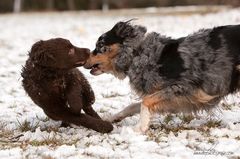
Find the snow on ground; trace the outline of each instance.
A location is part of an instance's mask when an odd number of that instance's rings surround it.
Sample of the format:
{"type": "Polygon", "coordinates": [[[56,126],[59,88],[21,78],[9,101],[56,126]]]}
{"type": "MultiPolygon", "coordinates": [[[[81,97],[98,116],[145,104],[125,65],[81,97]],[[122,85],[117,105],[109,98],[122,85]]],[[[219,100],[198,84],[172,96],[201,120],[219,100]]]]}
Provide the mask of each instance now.
{"type": "MultiPolygon", "coordinates": [[[[94,48],[95,42],[100,34],[109,29],[119,20],[126,20],[132,18],[131,16],[118,16],[90,14],[77,12],[73,13],[32,13],[16,15],[0,15],[0,62],[1,66],[0,71],[0,103],[1,107],[0,116],[0,159],[41,158],[50,159],[54,158],[58,159],[71,158],[135,158],[197,158],[235,158],[240,157],[240,105],[239,95],[229,96],[220,104],[221,108],[208,113],[204,112],[196,116],[177,114],[171,114],[158,116],[152,119],[152,129],[148,131],[146,135],[139,135],[134,133],[131,128],[138,120],[138,115],[128,118],[117,124],[114,124],[114,131],[108,134],[102,134],[81,127],[61,128],[59,122],[48,119],[41,109],[35,105],[25,93],[21,85],[21,79],[20,74],[22,66],[27,58],[27,54],[32,44],[38,40],[59,37],[67,38],[76,45],[84,47],[94,48]]],[[[201,28],[206,28],[228,24],[240,24],[240,10],[236,9],[213,14],[199,15],[164,16],[156,15],[139,15],[137,23],[147,26],[149,31],[156,31],[174,37],[180,37],[196,31],[201,28]]],[[[131,91],[128,84],[128,80],[120,81],[110,75],[103,75],[96,77],[90,75],[88,70],[80,68],[89,80],[96,94],[96,101],[94,107],[104,119],[121,110],[127,105],[139,99],[134,95],[131,91]]]]}

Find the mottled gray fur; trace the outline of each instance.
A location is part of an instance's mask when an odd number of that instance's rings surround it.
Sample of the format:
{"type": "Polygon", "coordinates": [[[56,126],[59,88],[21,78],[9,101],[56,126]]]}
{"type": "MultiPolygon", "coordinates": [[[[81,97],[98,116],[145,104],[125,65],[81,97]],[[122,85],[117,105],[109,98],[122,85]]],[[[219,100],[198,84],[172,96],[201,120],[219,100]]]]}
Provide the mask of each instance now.
{"type": "Polygon", "coordinates": [[[98,41],[94,53],[105,54],[104,50],[105,46],[110,46],[116,43],[119,47],[118,52],[112,60],[113,68],[113,74],[119,78],[129,77],[131,86],[141,98],[152,95],[157,99],[160,105],[159,108],[161,112],[177,112],[186,111],[195,112],[201,109],[208,109],[214,107],[224,96],[238,91],[240,87],[240,75],[239,71],[240,61],[240,25],[233,25],[216,27],[211,29],[203,29],[188,36],[177,39],[170,38],[155,32],[148,33],[145,27],[138,25],[133,25],[129,22],[119,22],[110,30],[101,36],[98,41]]]}
{"type": "MultiPolygon", "coordinates": [[[[164,86],[164,83],[160,83],[164,81],[162,76],[160,76],[158,71],[161,65],[157,63],[161,55],[162,50],[167,42],[172,39],[162,35],[155,32],[150,33],[145,36],[145,29],[138,29],[143,27],[139,26],[133,26],[138,34],[137,38],[132,38],[125,40],[122,46],[119,51],[120,52],[117,57],[114,61],[116,68],[117,72],[122,73],[126,76],[129,76],[132,87],[141,95],[152,93],[151,91],[153,87],[157,87],[164,86]]],[[[198,71],[200,63],[198,58],[194,59],[193,56],[194,55],[201,57],[205,60],[217,60],[215,59],[205,59],[210,57],[205,54],[211,54],[211,52],[226,52],[226,48],[222,47],[218,50],[214,50],[206,44],[209,40],[209,36],[210,29],[201,30],[185,38],[179,46],[178,51],[182,53],[180,55],[184,60],[184,67],[189,71],[185,71],[181,79],[185,82],[197,82],[205,78],[207,83],[215,84],[217,79],[222,85],[229,85],[228,81],[230,81],[230,78],[231,71],[224,74],[225,77],[221,74],[221,76],[215,73],[221,73],[216,66],[209,68],[209,72],[206,74],[201,74],[201,71],[198,71]],[[229,80],[221,80],[223,78],[229,78],[229,80]],[[207,77],[210,73],[211,78],[207,77]],[[188,76],[185,80],[184,76],[188,76]],[[213,78],[214,75],[217,78],[213,78]]],[[[220,65],[224,65],[223,67],[229,67],[225,70],[229,70],[230,65],[225,64],[225,60],[217,59],[219,64],[220,65]]],[[[222,87],[216,86],[214,90],[209,90],[213,95],[217,93],[222,87]]],[[[223,90],[219,92],[223,92],[226,93],[227,90],[223,90]]],[[[231,60],[230,58],[226,60],[231,60]]],[[[222,66],[220,67],[222,70],[222,66]]]]}

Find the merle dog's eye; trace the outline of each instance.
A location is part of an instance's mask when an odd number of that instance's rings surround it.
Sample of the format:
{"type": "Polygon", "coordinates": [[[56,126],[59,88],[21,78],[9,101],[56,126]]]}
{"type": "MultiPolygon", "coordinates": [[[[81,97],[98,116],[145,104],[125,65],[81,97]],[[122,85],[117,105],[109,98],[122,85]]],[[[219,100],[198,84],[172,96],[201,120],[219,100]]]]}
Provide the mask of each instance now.
{"type": "Polygon", "coordinates": [[[102,47],[101,46],[100,52],[102,53],[111,51],[111,48],[106,46],[102,47]]]}
{"type": "Polygon", "coordinates": [[[100,52],[102,53],[106,52],[106,47],[101,47],[100,52]]]}
{"type": "Polygon", "coordinates": [[[111,47],[107,47],[107,52],[110,52],[111,51],[111,47]]]}

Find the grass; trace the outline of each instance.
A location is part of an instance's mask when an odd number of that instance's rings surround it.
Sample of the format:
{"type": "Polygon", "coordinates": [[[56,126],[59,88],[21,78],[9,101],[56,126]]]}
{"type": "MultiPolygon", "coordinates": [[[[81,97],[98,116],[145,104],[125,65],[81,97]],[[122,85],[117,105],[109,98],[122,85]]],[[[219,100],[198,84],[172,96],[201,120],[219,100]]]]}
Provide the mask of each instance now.
{"type": "Polygon", "coordinates": [[[231,110],[232,109],[232,105],[228,104],[224,102],[220,105],[226,110],[231,110]]]}
{"type": "Polygon", "coordinates": [[[125,95],[122,95],[117,92],[113,92],[111,95],[111,93],[109,94],[103,94],[101,95],[105,98],[112,98],[124,96],[125,95]]]}
{"type": "Polygon", "coordinates": [[[45,145],[52,146],[56,147],[54,146],[62,145],[64,143],[62,139],[57,139],[56,136],[50,137],[49,135],[48,137],[41,141],[35,140],[29,141],[28,144],[32,146],[41,146],[45,145]]]}
{"type": "Polygon", "coordinates": [[[212,143],[211,144],[215,143],[215,140],[213,138],[209,138],[208,141],[208,143],[212,143]]]}
{"type": "Polygon", "coordinates": [[[184,123],[189,124],[194,118],[194,116],[192,115],[182,115],[184,116],[180,116],[180,118],[183,122],[184,123]]]}
{"type": "Polygon", "coordinates": [[[42,159],[56,159],[56,158],[49,156],[42,156],[41,155],[42,159]]]}
{"type": "Polygon", "coordinates": [[[56,132],[54,133],[59,132],[59,127],[48,126],[44,128],[39,129],[42,131],[47,131],[48,133],[52,132],[56,132]]]}
{"type": "Polygon", "coordinates": [[[13,133],[11,132],[13,131],[9,130],[5,127],[8,125],[4,122],[0,122],[0,131],[1,129],[0,134],[0,138],[6,138],[11,137],[13,133]]]}
{"type": "Polygon", "coordinates": [[[33,124],[30,122],[26,120],[25,120],[22,122],[20,122],[17,118],[17,124],[19,125],[17,125],[19,129],[21,132],[25,132],[29,131],[34,132],[39,125],[39,122],[35,124],[33,124]]]}
{"type": "Polygon", "coordinates": [[[79,140],[79,139],[70,140],[66,140],[62,138],[57,138],[55,134],[54,136],[50,137],[51,136],[46,137],[45,139],[40,141],[36,140],[28,141],[28,144],[32,146],[37,146],[35,147],[47,145],[53,147],[55,147],[63,145],[76,145],[79,140]]]}
{"type": "MultiPolygon", "coordinates": [[[[53,147],[59,146],[64,144],[67,145],[75,145],[80,140],[78,139],[70,139],[57,138],[56,135],[55,135],[51,137],[49,136],[45,138],[42,140],[32,140],[18,141],[19,137],[21,137],[23,133],[28,131],[35,132],[36,130],[39,126],[39,122],[35,123],[32,123],[26,120],[25,120],[21,122],[17,119],[17,130],[20,131],[21,134],[16,137],[13,132],[13,131],[5,129],[7,124],[3,122],[0,122],[0,147],[1,149],[5,149],[17,147],[21,147],[23,149],[27,148],[28,145],[39,147],[37,146],[42,146],[47,145],[53,147]],[[1,139],[2,137],[2,141],[1,139]]],[[[45,127],[47,128],[42,128],[40,129],[41,131],[54,132],[55,134],[58,133],[59,128],[57,127],[45,127]]],[[[48,118],[44,119],[44,120],[48,121],[49,120],[48,118]]]]}
{"type": "Polygon", "coordinates": [[[240,136],[238,136],[234,138],[237,140],[240,140],[240,136]]]}
{"type": "Polygon", "coordinates": [[[7,123],[3,122],[0,122],[0,131],[1,129],[0,134],[0,149],[9,148],[16,147],[20,145],[16,143],[16,140],[18,140],[18,138],[22,136],[22,134],[15,136],[14,131],[7,128],[7,123]]]}
{"type": "MultiPolygon", "coordinates": [[[[192,115],[179,115],[177,116],[176,117],[177,117],[182,120],[182,123],[189,124],[194,118],[194,116],[192,115]]],[[[166,124],[169,124],[172,120],[173,122],[173,119],[175,116],[174,115],[170,114],[165,117],[163,122],[166,124]]]]}
{"type": "Polygon", "coordinates": [[[173,120],[173,115],[170,114],[166,116],[164,120],[164,123],[169,124],[169,122],[173,120]]]}
{"type": "Polygon", "coordinates": [[[48,146],[54,148],[58,146],[65,145],[75,145],[81,140],[79,139],[66,139],[59,137],[61,138],[57,138],[56,135],[50,136],[50,135],[48,136],[42,140],[33,140],[17,141],[13,141],[13,142],[10,140],[2,142],[0,140],[0,149],[7,149],[16,147],[20,147],[21,149],[25,150],[29,147],[28,146],[40,147],[38,146],[48,146]]]}
{"type": "Polygon", "coordinates": [[[221,120],[217,121],[213,120],[209,120],[208,122],[204,124],[205,126],[209,128],[213,128],[221,126],[221,120]]]}
{"type": "MultiPolygon", "coordinates": [[[[171,132],[176,136],[183,131],[188,130],[196,130],[201,133],[204,137],[209,137],[210,135],[210,129],[220,127],[222,123],[218,120],[210,120],[203,124],[198,127],[189,126],[188,124],[194,119],[194,116],[192,115],[183,115],[177,116],[171,115],[167,115],[164,119],[162,125],[161,123],[158,127],[158,129],[150,129],[147,133],[149,141],[150,140],[152,140],[156,142],[161,142],[161,137],[167,137],[170,132],[171,134],[171,132]],[[177,117],[183,121],[179,124],[177,125],[173,125],[169,122],[173,121],[174,117],[177,117]]],[[[215,141],[214,139],[210,138],[208,140],[209,143],[214,143],[215,141]]]]}
{"type": "Polygon", "coordinates": [[[167,135],[163,132],[159,131],[152,131],[151,128],[148,132],[147,130],[147,136],[148,136],[147,140],[151,141],[155,141],[155,142],[159,143],[163,140],[160,138],[166,136],[167,135]]]}

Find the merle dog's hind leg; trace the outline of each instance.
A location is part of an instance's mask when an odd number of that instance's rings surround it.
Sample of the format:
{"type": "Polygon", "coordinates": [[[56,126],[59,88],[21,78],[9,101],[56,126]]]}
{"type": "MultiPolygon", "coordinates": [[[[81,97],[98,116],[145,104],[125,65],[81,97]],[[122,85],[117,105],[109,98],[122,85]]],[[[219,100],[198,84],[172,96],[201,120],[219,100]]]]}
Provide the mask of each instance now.
{"type": "Polygon", "coordinates": [[[125,118],[131,116],[135,115],[135,114],[140,112],[141,104],[142,103],[135,103],[131,104],[124,109],[118,113],[109,118],[108,121],[113,122],[111,123],[119,122],[125,118]]]}

